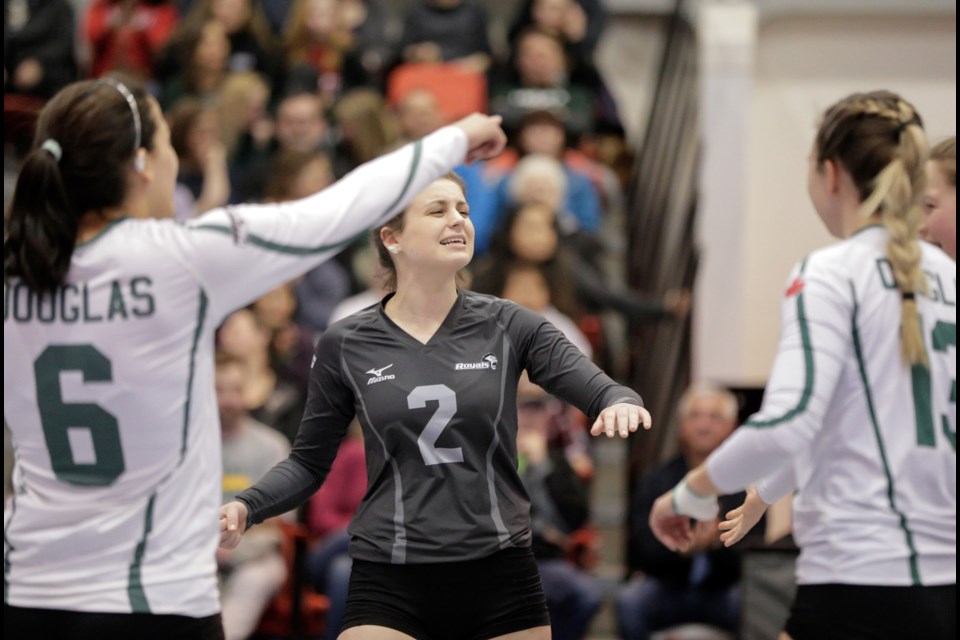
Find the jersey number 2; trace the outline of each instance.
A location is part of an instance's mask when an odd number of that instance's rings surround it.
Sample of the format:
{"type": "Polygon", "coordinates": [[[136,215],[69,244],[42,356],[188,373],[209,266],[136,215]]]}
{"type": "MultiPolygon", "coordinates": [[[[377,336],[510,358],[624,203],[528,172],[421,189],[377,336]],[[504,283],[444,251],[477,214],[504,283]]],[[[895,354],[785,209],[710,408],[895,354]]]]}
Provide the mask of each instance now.
{"type": "Polygon", "coordinates": [[[80,371],[84,382],[112,382],[112,368],[110,360],[91,345],[51,345],[35,360],[34,367],[38,404],[44,437],[50,456],[53,472],[59,480],[70,484],[86,486],[108,486],[125,470],[117,418],[99,406],[89,403],[64,403],[61,385],[61,373],[67,371],[80,371]],[[71,441],[71,432],[76,437],[82,437],[82,430],[88,431],[93,450],[93,461],[77,462],[71,441]]]}
{"type": "Polygon", "coordinates": [[[408,396],[408,406],[410,410],[425,408],[427,401],[438,401],[438,407],[428,422],[418,439],[418,446],[426,466],[450,463],[463,462],[463,453],[461,447],[449,448],[436,447],[436,443],[444,429],[457,411],[456,393],[444,384],[420,386],[413,389],[408,396]]]}
{"type": "MultiPolygon", "coordinates": [[[[936,447],[936,439],[931,398],[931,389],[930,368],[921,364],[912,366],[912,382],[917,428],[917,445],[923,447],[936,447]]],[[[935,352],[946,353],[950,347],[956,348],[956,324],[942,321],[938,321],[932,330],[932,345],[935,352]]],[[[951,425],[947,416],[941,415],[941,422],[942,432],[956,451],[956,425],[951,425]]],[[[952,380],[950,402],[956,403],[956,379],[952,380]]]]}

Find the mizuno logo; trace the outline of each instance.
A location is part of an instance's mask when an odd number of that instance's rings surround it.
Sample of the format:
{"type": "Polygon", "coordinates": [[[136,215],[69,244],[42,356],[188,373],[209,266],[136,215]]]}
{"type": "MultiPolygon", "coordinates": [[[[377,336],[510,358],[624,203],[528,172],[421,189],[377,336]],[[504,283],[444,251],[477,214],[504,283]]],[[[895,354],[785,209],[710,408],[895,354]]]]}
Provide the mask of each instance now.
{"type": "Polygon", "coordinates": [[[383,374],[383,372],[393,366],[393,362],[392,364],[386,366],[379,369],[372,369],[367,371],[366,373],[372,376],[377,377],[381,377],[383,374]]]}
{"type": "Polygon", "coordinates": [[[368,379],[367,384],[369,385],[387,380],[391,380],[395,379],[395,375],[391,374],[384,374],[385,371],[393,366],[393,363],[392,363],[381,368],[373,368],[365,372],[372,377],[368,379]]]}

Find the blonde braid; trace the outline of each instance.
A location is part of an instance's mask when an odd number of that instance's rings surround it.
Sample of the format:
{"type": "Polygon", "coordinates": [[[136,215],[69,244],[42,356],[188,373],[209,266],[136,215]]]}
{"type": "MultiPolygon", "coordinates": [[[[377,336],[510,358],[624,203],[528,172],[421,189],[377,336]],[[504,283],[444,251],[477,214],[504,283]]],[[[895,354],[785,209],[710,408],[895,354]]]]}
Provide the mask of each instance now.
{"type": "Polygon", "coordinates": [[[887,252],[898,288],[902,294],[900,340],[902,357],[910,364],[928,364],[919,312],[915,295],[919,293],[927,293],[926,279],[921,269],[921,250],[918,240],[918,233],[922,220],[920,198],[925,186],[924,160],[928,141],[912,107],[900,100],[897,118],[898,142],[895,158],[877,175],[874,193],[881,196],[871,211],[880,210],[881,220],[889,234],[887,252]]]}
{"type": "Polygon", "coordinates": [[[878,214],[889,235],[887,254],[892,266],[896,284],[903,297],[901,315],[901,352],[905,361],[911,364],[927,364],[927,358],[915,295],[926,292],[926,280],[920,267],[921,251],[918,239],[918,232],[922,219],[920,197],[924,190],[927,141],[918,115],[910,104],[891,92],[878,91],[864,94],[854,94],[836,104],[827,111],[817,137],[818,162],[829,158],[840,161],[853,177],[861,198],[860,214],[867,218],[878,214]]]}

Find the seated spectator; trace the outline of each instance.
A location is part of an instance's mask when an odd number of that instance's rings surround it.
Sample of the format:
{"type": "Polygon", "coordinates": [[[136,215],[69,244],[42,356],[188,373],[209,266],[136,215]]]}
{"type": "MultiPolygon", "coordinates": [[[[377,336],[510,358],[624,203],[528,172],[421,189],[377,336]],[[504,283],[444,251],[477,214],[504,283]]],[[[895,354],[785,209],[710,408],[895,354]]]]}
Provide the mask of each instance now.
{"type": "Polygon", "coordinates": [[[270,344],[270,361],[279,378],[291,382],[299,389],[307,389],[310,367],[314,351],[314,335],[294,321],[297,310],[297,303],[293,283],[286,283],[269,292],[254,302],[252,308],[260,322],[271,331],[272,336],[270,344]]]}
{"type": "Polygon", "coordinates": [[[281,377],[272,365],[270,350],[272,332],[251,309],[241,309],[227,317],[218,332],[218,345],[221,351],[241,361],[246,371],[248,379],[244,391],[244,405],[252,417],[282,433],[292,443],[299,428],[305,400],[306,390],[293,381],[281,377]]]}
{"type": "MultiPolygon", "coordinates": [[[[738,406],[736,398],[726,390],[705,385],[694,385],[683,395],[679,408],[679,439],[681,454],[665,464],[654,469],[638,480],[630,510],[629,567],[639,574],[621,588],[616,603],[618,624],[624,640],[646,640],[656,631],[687,623],[707,624],[735,634],[739,626],[740,604],[738,585],[740,574],[739,550],[722,546],[717,520],[702,523],[697,529],[692,547],[683,554],[674,553],[661,544],[650,530],[648,519],[654,500],[677,484],[689,470],[697,466],[732,433],[738,422],[738,406]]],[[[721,514],[743,503],[743,493],[721,500],[721,514]]]]}
{"type": "Polygon", "coordinates": [[[230,53],[230,43],[222,25],[216,21],[210,20],[189,31],[182,33],[176,41],[175,51],[181,60],[181,71],[164,86],[161,102],[165,109],[169,109],[182,99],[189,97],[211,104],[216,102],[218,93],[228,74],[228,61],[230,53]]]}
{"type": "Polygon", "coordinates": [[[220,142],[216,110],[206,107],[197,100],[186,98],[179,102],[167,116],[171,132],[171,143],[179,159],[179,169],[174,197],[175,216],[177,220],[184,221],[210,210],[226,204],[231,192],[224,145],[220,142]]]}
{"type": "Polygon", "coordinates": [[[274,129],[273,121],[268,114],[268,108],[270,89],[265,78],[254,72],[235,72],[229,74],[223,83],[219,93],[218,110],[221,138],[226,149],[231,175],[235,176],[242,175],[247,167],[269,155],[274,129]]]}
{"type": "Polygon", "coordinates": [[[168,1],[144,0],[94,0],[87,8],[83,33],[91,49],[91,77],[99,77],[110,72],[118,72],[130,75],[142,81],[147,81],[154,78],[154,65],[171,36],[179,18],[179,14],[175,5],[168,1]]]}
{"type": "Polygon", "coordinates": [[[337,179],[357,166],[382,154],[398,145],[400,141],[400,133],[393,116],[387,108],[383,96],[378,91],[368,88],[359,88],[347,92],[334,107],[334,117],[339,135],[339,139],[334,149],[334,169],[337,179]]]}
{"type": "Polygon", "coordinates": [[[221,24],[230,42],[230,55],[228,61],[228,69],[232,72],[255,71],[267,78],[272,88],[277,89],[282,84],[282,66],[273,33],[264,15],[258,0],[198,0],[184,22],[188,28],[213,20],[221,24]]]}
{"type": "Polygon", "coordinates": [[[481,6],[470,0],[419,0],[406,13],[401,39],[398,45],[399,57],[402,62],[453,62],[479,73],[485,72],[490,64],[490,49],[487,32],[487,14],[481,6]]]}
{"type": "MultiPolygon", "coordinates": [[[[246,373],[242,362],[222,353],[217,356],[215,380],[221,428],[223,471],[223,500],[232,500],[238,493],[247,488],[288,455],[290,447],[285,438],[274,430],[250,417],[244,404],[246,373]]],[[[287,569],[279,548],[280,534],[275,521],[267,521],[250,532],[236,548],[230,551],[217,550],[221,581],[221,613],[226,640],[243,640],[251,636],[268,604],[286,579],[287,569]]]]}
{"type": "Polygon", "coordinates": [[[530,501],[532,544],[550,614],[552,638],[556,640],[576,640],[584,637],[588,626],[600,607],[602,600],[601,591],[594,578],[565,558],[570,546],[570,535],[588,522],[590,512],[588,489],[582,478],[577,475],[563,454],[549,446],[548,431],[551,418],[550,403],[556,400],[529,382],[518,393],[518,423],[517,446],[520,476],[530,501]]]}
{"type": "Polygon", "coordinates": [[[577,62],[591,63],[602,32],[605,25],[606,14],[600,0],[523,0],[508,30],[508,41],[513,48],[522,32],[533,25],[561,39],[564,44],[568,59],[577,62]]]}
{"type": "Polygon", "coordinates": [[[4,5],[4,19],[5,29],[4,46],[4,92],[26,95],[41,99],[48,99],[61,88],[77,79],[78,71],[74,51],[75,44],[72,38],[62,35],[75,33],[75,20],[72,6],[65,0],[48,0],[44,2],[13,1],[5,0],[4,5]]]}
{"type": "Polygon", "coordinates": [[[291,9],[285,32],[284,41],[288,71],[287,89],[294,87],[315,92],[320,98],[325,108],[330,109],[344,91],[370,83],[357,52],[354,34],[347,24],[342,0],[297,0],[291,9]]]}
{"type": "Polygon", "coordinates": [[[579,137],[585,134],[592,134],[595,130],[598,105],[590,88],[571,79],[562,41],[555,36],[536,27],[531,27],[523,32],[517,39],[515,63],[495,74],[491,86],[491,111],[504,116],[504,126],[512,135],[519,126],[525,113],[535,110],[549,110],[560,115],[565,119],[572,134],[579,137]]]}

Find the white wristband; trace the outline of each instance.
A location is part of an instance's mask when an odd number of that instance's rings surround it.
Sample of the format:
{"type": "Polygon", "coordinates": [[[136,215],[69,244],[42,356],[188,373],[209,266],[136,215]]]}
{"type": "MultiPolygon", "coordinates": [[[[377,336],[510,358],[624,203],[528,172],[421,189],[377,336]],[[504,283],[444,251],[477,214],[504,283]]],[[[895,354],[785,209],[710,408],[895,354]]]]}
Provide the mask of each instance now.
{"type": "Polygon", "coordinates": [[[712,520],[717,517],[719,508],[716,496],[700,496],[688,488],[685,478],[672,490],[672,504],[676,514],[690,517],[697,520],[706,521],[712,520]]]}

